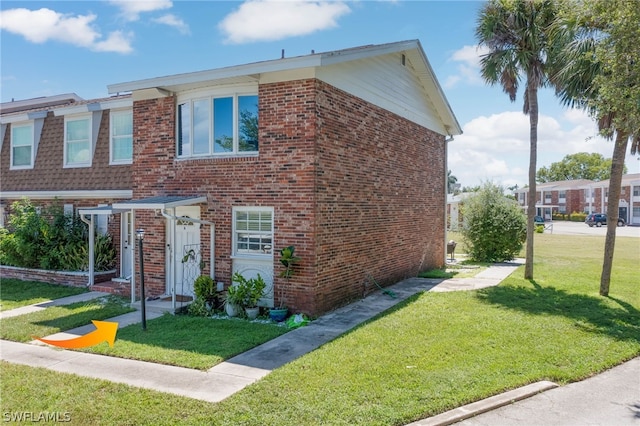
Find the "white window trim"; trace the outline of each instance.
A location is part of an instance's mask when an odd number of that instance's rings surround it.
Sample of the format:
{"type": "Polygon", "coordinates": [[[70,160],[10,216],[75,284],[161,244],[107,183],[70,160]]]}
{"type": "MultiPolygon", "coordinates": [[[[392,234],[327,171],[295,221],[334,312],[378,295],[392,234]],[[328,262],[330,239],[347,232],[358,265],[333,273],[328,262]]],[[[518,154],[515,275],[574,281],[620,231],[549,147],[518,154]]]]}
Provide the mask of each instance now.
{"type": "MultiPolygon", "coordinates": [[[[18,170],[33,169],[35,160],[35,149],[36,145],[35,136],[35,124],[33,120],[24,122],[14,123],[11,124],[10,156],[10,170],[18,170]],[[14,128],[26,127],[30,127],[30,138],[29,136],[31,152],[30,161],[29,165],[14,166],[14,134],[15,136],[14,128]]],[[[27,146],[25,145],[19,145],[22,146],[27,146]]]]}
{"type": "Polygon", "coordinates": [[[93,115],[90,113],[87,114],[65,115],[64,120],[64,137],[63,164],[63,168],[77,168],[92,167],[92,162],[93,156],[95,143],[93,143],[93,132],[93,115]],[[89,147],[90,151],[89,160],[83,163],[79,163],[67,164],[67,147],[68,143],[67,138],[67,123],[70,121],[75,121],[84,120],[89,119],[88,127],[89,125],[89,147]]]}
{"type": "MultiPolygon", "coordinates": [[[[129,165],[133,163],[133,151],[132,154],[132,158],[128,160],[114,160],[113,157],[114,153],[113,140],[113,116],[116,115],[126,113],[131,113],[133,118],[133,108],[122,109],[110,110],[109,131],[109,165],[129,165]]],[[[132,145],[133,143],[133,132],[132,134],[132,145]]]]}
{"type": "Polygon", "coordinates": [[[275,248],[274,242],[275,238],[275,220],[274,207],[260,206],[236,206],[232,208],[232,236],[231,259],[273,259],[275,248]],[[263,254],[236,254],[237,243],[236,214],[239,211],[253,212],[260,211],[269,211],[271,214],[271,232],[272,246],[271,253],[263,254]]]}
{"type": "MultiPolygon", "coordinates": [[[[239,151],[239,115],[238,111],[239,103],[238,98],[242,96],[254,96],[259,97],[257,86],[248,87],[240,86],[238,87],[231,87],[219,88],[207,91],[189,92],[179,95],[176,101],[176,105],[188,103],[190,110],[190,124],[189,122],[191,153],[188,155],[176,155],[176,159],[183,160],[209,158],[257,157],[260,151],[239,151]],[[213,100],[217,98],[224,98],[230,96],[233,100],[232,120],[233,118],[233,152],[215,153],[213,129],[213,100]],[[194,148],[194,139],[193,124],[194,110],[193,101],[208,99],[210,109],[209,118],[209,152],[204,154],[193,154],[194,148]]],[[[178,112],[179,108],[176,107],[176,121],[175,142],[176,154],[179,150],[178,148],[179,140],[179,127],[178,112]]]]}

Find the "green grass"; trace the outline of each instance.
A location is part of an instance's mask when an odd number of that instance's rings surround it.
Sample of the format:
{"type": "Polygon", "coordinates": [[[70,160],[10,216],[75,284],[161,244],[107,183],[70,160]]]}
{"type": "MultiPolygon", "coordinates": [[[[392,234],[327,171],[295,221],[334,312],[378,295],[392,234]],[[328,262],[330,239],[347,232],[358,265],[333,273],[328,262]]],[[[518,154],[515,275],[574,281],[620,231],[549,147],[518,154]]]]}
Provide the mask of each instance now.
{"type": "Polygon", "coordinates": [[[44,283],[32,281],[25,281],[9,278],[0,280],[0,311],[4,311],[59,298],[83,293],[89,290],[85,287],[74,287],[44,283]]]}
{"type": "Polygon", "coordinates": [[[133,310],[124,299],[116,296],[106,296],[84,302],[80,302],[67,305],[49,307],[44,310],[23,315],[2,319],[0,325],[0,338],[20,342],[27,342],[33,340],[31,336],[43,337],[84,325],[91,324],[91,320],[104,320],[133,310]]]}
{"type": "Polygon", "coordinates": [[[196,369],[206,370],[225,360],[287,332],[287,328],[273,324],[255,323],[239,319],[217,319],[179,315],[173,316],[168,314],[147,322],[147,330],[143,331],[140,324],[134,324],[119,330],[113,349],[106,345],[101,345],[86,349],[85,351],[113,356],[147,361],[196,369]]]}
{"type": "Polygon", "coordinates": [[[263,379],[218,404],[210,404],[176,396],[129,388],[122,385],[27,367],[0,364],[3,379],[1,385],[3,411],[68,411],[76,424],[182,424],[243,425],[266,424],[291,425],[401,425],[529,383],[545,379],[565,383],[588,377],[640,354],[640,294],[637,290],[638,239],[617,238],[610,297],[598,296],[603,238],[540,234],[536,236],[534,281],[523,280],[523,266],[497,287],[471,292],[429,293],[418,294],[376,318],[316,350],[274,371],[263,379]]]}

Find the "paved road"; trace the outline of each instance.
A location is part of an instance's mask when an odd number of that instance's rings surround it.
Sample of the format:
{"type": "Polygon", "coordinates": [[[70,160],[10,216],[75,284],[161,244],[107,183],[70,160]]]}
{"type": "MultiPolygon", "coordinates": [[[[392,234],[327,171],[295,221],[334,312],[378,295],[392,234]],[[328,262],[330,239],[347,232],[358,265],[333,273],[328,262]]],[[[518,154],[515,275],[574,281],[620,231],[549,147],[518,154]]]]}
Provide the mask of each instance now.
{"type": "MultiPolygon", "coordinates": [[[[546,226],[553,225],[553,234],[582,235],[598,235],[604,238],[606,235],[607,230],[606,226],[600,227],[590,227],[583,222],[554,221],[552,222],[547,222],[546,226]]],[[[625,237],[633,237],[640,238],[640,226],[625,226],[623,227],[617,227],[616,236],[625,237]]],[[[544,232],[549,232],[548,230],[544,232]]]]}

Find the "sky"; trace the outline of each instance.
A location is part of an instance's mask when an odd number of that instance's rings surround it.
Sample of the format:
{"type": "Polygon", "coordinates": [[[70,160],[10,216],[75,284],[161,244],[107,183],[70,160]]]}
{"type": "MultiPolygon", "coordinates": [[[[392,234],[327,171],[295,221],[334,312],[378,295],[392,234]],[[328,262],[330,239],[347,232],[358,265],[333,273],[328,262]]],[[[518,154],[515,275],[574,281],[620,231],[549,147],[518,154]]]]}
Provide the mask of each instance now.
{"type": "MultiPolygon", "coordinates": [[[[478,48],[474,33],[482,1],[309,1],[282,0],[210,1],[147,0],[59,1],[1,0],[0,5],[0,96],[2,102],[74,92],[84,99],[108,97],[107,85],[182,73],[186,73],[280,58],[283,50],[290,57],[360,46],[416,39],[420,41],[447,99],[463,130],[449,145],[448,167],[462,186],[471,187],[490,181],[505,187],[524,186],[528,181],[529,147],[529,118],[522,113],[522,86],[513,104],[500,87],[484,84],[479,72],[479,57],[486,51],[478,48]]],[[[538,135],[538,168],[560,161],[567,155],[579,152],[597,152],[608,158],[612,157],[613,143],[599,137],[594,123],[584,112],[563,107],[550,89],[543,89],[539,94],[540,112],[538,135]]],[[[628,173],[640,173],[640,157],[627,155],[628,173]]]]}

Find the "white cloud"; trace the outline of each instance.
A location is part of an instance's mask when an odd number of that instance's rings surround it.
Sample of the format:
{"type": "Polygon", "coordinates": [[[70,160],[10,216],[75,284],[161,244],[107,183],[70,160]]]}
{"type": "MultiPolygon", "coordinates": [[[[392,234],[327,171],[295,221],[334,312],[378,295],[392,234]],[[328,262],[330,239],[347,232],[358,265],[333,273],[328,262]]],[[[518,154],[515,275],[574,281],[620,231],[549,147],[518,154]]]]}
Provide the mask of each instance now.
{"type": "Polygon", "coordinates": [[[133,37],[133,33],[128,33],[126,34],[121,31],[115,31],[111,32],[106,40],[97,42],[92,46],[92,50],[103,52],[132,53],[133,50],[130,43],[133,37]]]}
{"type": "Polygon", "coordinates": [[[152,21],[158,23],[170,26],[176,28],[180,33],[185,34],[189,34],[190,32],[189,26],[180,18],[172,14],[167,14],[158,18],[152,19],[152,21]]]}
{"type": "MultiPolygon", "coordinates": [[[[464,125],[462,135],[456,136],[454,141],[449,144],[448,167],[457,178],[461,186],[473,186],[485,181],[492,181],[507,187],[516,184],[522,186],[528,183],[529,155],[529,117],[519,112],[508,111],[488,116],[478,116],[464,125]]],[[[593,122],[586,113],[578,110],[567,110],[561,117],[539,116],[537,156],[537,169],[562,160],[565,155],[581,152],[597,152],[608,158],[612,157],[613,143],[597,136],[597,131],[593,122]]],[[[627,166],[630,173],[635,173],[638,167],[636,159],[627,154],[627,166]]]]}
{"type": "Polygon", "coordinates": [[[480,60],[481,56],[487,53],[488,49],[485,47],[472,46],[466,45],[456,51],[450,56],[449,60],[458,63],[456,74],[447,77],[444,86],[446,88],[450,88],[462,81],[468,84],[477,85],[484,84],[480,74],[480,60]]]}
{"type": "Polygon", "coordinates": [[[0,11],[0,28],[9,32],[20,35],[29,41],[35,43],[43,43],[51,40],[66,43],[93,50],[123,53],[128,53],[132,51],[130,44],[131,35],[125,35],[119,32],[111,33],[106,40],[100,40],[102,36],[92,25],[96,18],[95,14],[73,16],[56,12],[50,9],[44,8],[33,10],[19,8],[0,11]]]}
{"type": "Polygon", "coordinates": [[[140,13],[168,9],[172,7],[173,5],[171,0],[110,0],[109,2],[120,9],[124,18],[129,21],[135,21],[139,19],[140,13]]]}
{"type": "Polygon", "coordinates": [[[224,33],[227,42],[237,44],[260,41],[272,41],[294,36],[306,35],[324,29],[336,27],[338,18],[350,12],[350,8],[343,2],[307,1],[257,0],[249,0],[240,5],[238,9],[225,17],[218,25],[219,29],[224,33]]]}

